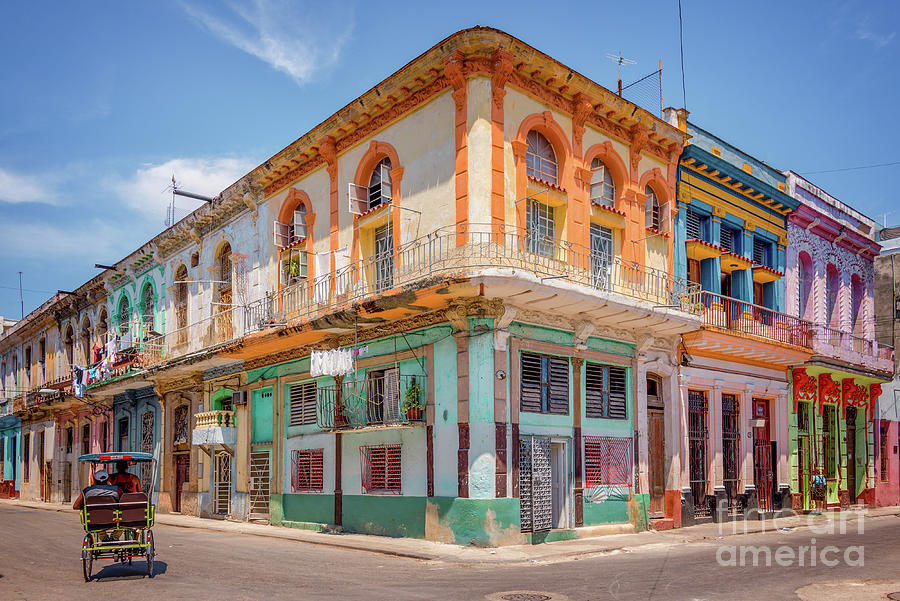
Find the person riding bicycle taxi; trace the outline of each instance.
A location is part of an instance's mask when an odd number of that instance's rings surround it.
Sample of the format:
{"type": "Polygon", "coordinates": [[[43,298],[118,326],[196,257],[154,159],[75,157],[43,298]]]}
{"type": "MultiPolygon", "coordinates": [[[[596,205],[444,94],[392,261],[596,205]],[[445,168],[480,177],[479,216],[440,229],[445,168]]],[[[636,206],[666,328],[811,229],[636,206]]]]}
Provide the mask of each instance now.
{"type": "Polygon", "coordinates": [[[128,463],[125,459],[116,460],[116,468],[117,472],[110,478],[109,483],[118,486],[121,490],[123,494],[128,493],[142,492],[140,479],[135,475],[128,472],[128,463]]]}
{"type": "Polygon", "coordinates": [[[108,499],[109,502],[117,502],[120,496],[120,487],[109,483],[109,474],[103,469],[96,471],[93,475],[93,484],[85,488],[75,501],[73,505],[73,509],[81,509],[86,498],[102,497],[108,499]]]}

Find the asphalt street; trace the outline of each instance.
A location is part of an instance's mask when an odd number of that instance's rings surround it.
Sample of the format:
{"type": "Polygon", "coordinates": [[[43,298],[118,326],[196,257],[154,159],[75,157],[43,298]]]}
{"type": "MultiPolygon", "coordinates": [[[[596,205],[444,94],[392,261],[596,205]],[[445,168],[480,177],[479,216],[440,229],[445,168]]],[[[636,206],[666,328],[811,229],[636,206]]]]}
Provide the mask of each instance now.
{"type": "Polygon", "coordinates": [[[900,517],[867,518],[863,534],[852,525],[846,533],[813,533],[807,529],[736,536],[690,543],[652,545],[560,562],[480,565],[414,560],[266,537],[160,525],[154,527],[157,545],[156,577],[147,579],[143,560],[128,566],[94,562],[95,580],[86,584],[81,575],[80,547],[83,534],[75,514],[0,505],[0,601],[35,600],[98,601],[107,600],[266,600],[345,599],[356,600],[433,599],[466,600],[502,599],[513,591],[526,591],[525,596],[507,598],[523,601],[592,600],[769,600],[802,599],[857,601],[865,590],[882,594],[900,590],[900,527],[900,517]],[[816,545],[816,563],[813,567],[807,547],[802,567],[799,563],[800,548],[816,545]],[[765,565],[765,552],[758,552],[761,545],[772,552],[771,566],[751,565],[754,556],[765,565]],[[780,546],[782,565],[775,561],[780,546]],[[837,548],[821,555],[830,544],[837,548]]]}

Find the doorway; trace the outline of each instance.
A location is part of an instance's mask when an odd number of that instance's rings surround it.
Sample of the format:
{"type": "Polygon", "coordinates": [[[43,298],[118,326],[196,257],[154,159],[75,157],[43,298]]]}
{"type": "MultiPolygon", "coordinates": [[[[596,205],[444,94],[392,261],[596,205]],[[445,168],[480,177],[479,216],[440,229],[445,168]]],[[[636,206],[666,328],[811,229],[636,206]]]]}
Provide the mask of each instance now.
{"type": "Polygon", "coordinates": [[[250,487],[249,500],[250,504],[249,519],[269,519],[270,478],[270,459],[269,450],[265,451],[255,451],[250,453],[250,487]]]}
{"type": "Polygon", "coordinates": [[[847,485],[850,504],[855,504],[857,499],[856,462],[856,429],[857,407],[850,406],[846,408],[846,445],[847,449],[846,453],[847,485]]]}
{"type": "Polygon", "coordinates": [[[217,514],[225,515],[229,513],[231,493],[231,456],[229,452],[225,451],[217,451],[214,457],[214,496],[213,501],[214,507],[213,511],[217,514]]]}
{"type": "Polygon", "coordinates": [[[186,453],[175,454],[175,486],[173,502],[173,507],[175,512],[182,512],[182,493],[185,483],[189,482],[190,464],[190,455],[186,453]]]}
{"type": "Polygon", "coordinates": [[[552,509],[551,528],[567,528],[569,524],[568,516],[569,510],[568,479],[568,462],[567,451],[568,445],[564,442],[553,441],[550,448],[551,462],[551,499],[552,509]]]}
{"type": "Polygon", "coordinates": [[[66,503],[71,503],[72,483],[72,462],[63,462],[62,489],[62,501],[66,503]]]}
{"type": "MultiPolygon", "coordinates": [[[[773,494],[774,478],[772,457],[774,443],[771,442],[769,414],[769,400],[753,398],[753,447],[754,469],[754,485],[757,491],[758,507],[760,511],[773,511],[773,494]]],[[[801,451],[801,461],[803,460],[801,451]]]]}
{"type": "Polygon", "coordinates": [[[647,394],[648,418],[649,485],[650,489],[649,513],[651,518],[660,518],[665,516],[665,490],[666,468],[665,437],[665,416],[661,380],[654,376],[648,376],[646,380],[647,394]]]}

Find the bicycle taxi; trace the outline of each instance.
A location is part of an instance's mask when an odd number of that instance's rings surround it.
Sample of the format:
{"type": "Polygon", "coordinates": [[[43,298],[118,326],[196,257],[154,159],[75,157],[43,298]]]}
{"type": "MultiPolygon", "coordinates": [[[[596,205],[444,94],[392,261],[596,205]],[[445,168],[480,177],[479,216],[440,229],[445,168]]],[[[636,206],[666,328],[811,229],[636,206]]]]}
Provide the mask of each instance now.
{"type": "Polygon", "coordinates": [[[148,578],[153,576],[153,562],[155,551],[152,529],[155,515],[155,507],[152,503],[153,484],[156,478],[157,463],[152,454],[140,452],[120,452],[86,454],[79,457],[79,462],[91,463],[91,475],[105,464],[112,465],[121,460],[140,465],[148,463],[152,464],[152,475],[149,485],[150,490],[122,494],[117,503],[101,497],[85,498],[81,513],[81,520],[85,533],[82,548],[83,573],[86,582],[91,580],[92,564],[95,559],[111,559],[116,562],[131,564],[134,557],[146,558],[148,578]]]}

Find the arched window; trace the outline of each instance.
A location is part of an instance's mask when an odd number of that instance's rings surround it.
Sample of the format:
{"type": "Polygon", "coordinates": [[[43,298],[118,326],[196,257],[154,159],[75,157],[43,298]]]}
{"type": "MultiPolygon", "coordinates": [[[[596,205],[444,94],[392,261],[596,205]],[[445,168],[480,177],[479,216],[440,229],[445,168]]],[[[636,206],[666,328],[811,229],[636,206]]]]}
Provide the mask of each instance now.
{"type": "Polygon", "coordinates": [[[307,210],[305,204],[300,203],[293,212],[293,217],[290,226],[290,235],[291,243],[294,243],[307,237],[307,227],[306,214],[307,210]]]}
{"type": "Polygon", "coordinates": [[[610,170],[599,158],[594,158],[591,165],[592,175],[590,191],[590,199],[592,203],[604,206],[611,208],[615,208],[615,187],[610,170]]]}
{"type": "Polygon", "coordinates": [[[645,189],[646,198],[645,205],[645,224],[647,228],[652,228],[658,231],[660,230],[661,222],[661,216],[660,205],[656,193],[649,185],[645,189]]]}
{"type": "Polygon", "coordinates": [[[142,309],[144,328],[145,333],[152,330],[154,326],[154,316],[155,308],[154,306],[153,291],[151,286],[148,282],[143,289],[142,298],[142,309]]]}
{"type": "Polygon", "coordinates": [[[370,177],[368,189],[368,206],[369,210],[388,202],[392,201],[392,181],[390,173],[392,168],[390,159],[386,156],[376,165],[370,177]]]}
{"type": "Polygon", "coordinates": [[[74,332],[72,326],[68,324],[64,337],[65,357],[67,362],[65,367],[68,371],[74,364],[74,345],[75,347],[74,332]]]}
{"type": "Polygon", "coordinates": [[[813,271],[813,264],[810,255],[804,251],[799,254],[799,316],[803,319],[812,320],[813,305],[810,301],[812,289],[812,284],[814,276],[813,271]]]}
{"type": "Polygon", "coordinates": [[[226,242],[222,246],[219,251],[216,261],[218,274],[217,278],[219,281],[218,287],[222,288],[230,288],[232,280],[232,253],[230,245],[226,242]]]}
{"type": "Polygon", "coordinates": [[[131,309],[128,297],[123,295],[120,301],[117,318],[120,334],[124,335],[128,332],[130,327],[131,309]]]}
{"type": "Polygon", "coordinates": [[[862,336],[864,320],[862,303],[865,296],[863,282],[859,275],[854,274],[851,279],[851,314],[853,321],[853,333],[858,336],[862,336]]]}
{"type": "Polygon", "coordinates": [[[543,181],[558,187],[558,164],[555,152],[552,146],[545,136],[535,130],[530,130],[526,137],[527,146],[526,157],[527,176],[543,181]]]}
{"type": "Polygon", "coordinates": [[[99,338],[99,346],[102,346],[106,341],[106,337],[108,330],[108,317],[107,312],[105,307],[101,309],[100,315],[97,326],[97,334],[99,338]]]}
{"type": "Polygon", "coordinates": [[[840,283],[840,278],[838,270],[834,265],[829,263],[826,270],[826,317],[829,325],[833,327],[839,326],[840,322],[840,315],[838,303],[838,295],[840,283]]]}
{"type": "Polygon", "coordinates": [[[175,274],[175,324],[176,328],[184,328],[187,324],[188,285],[187,281],[188,277],[187,269],[184,265],[180,265],[175,274]]]}

